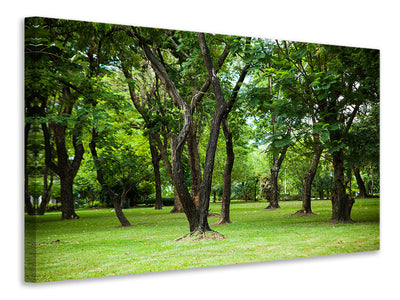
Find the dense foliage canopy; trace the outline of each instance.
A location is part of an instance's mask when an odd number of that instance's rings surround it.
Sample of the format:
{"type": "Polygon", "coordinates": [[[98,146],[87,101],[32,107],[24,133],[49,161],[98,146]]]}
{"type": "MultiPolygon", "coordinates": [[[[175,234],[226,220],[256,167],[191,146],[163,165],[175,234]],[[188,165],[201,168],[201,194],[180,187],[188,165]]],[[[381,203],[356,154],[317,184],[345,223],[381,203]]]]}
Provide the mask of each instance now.
{"type": "Polygon", "coordinates": [[[220,223],[230,223],[229,210],[230,198],[255,201],[262,198],[269,201],[269,208],[278,208],[281,200],[303,200],[302,212],[311,213],[311,198],[332,198],[332,221],[351,221],[350,213],[354,197],[379,194],[379,50],[222,35],[40,18],[27,18],[25,26],[25,207],[28,214],[43,213],[60,203],[63,219],[79,218],[75,212],[76,207],[113,206],[122,225],[130,226],[121,209],[142,204],[155,205],[156,210],[173,203],[175,211],[185,212],[191,230],[210,231],[207,219],[209,201],[222,201],[220,223]]]}

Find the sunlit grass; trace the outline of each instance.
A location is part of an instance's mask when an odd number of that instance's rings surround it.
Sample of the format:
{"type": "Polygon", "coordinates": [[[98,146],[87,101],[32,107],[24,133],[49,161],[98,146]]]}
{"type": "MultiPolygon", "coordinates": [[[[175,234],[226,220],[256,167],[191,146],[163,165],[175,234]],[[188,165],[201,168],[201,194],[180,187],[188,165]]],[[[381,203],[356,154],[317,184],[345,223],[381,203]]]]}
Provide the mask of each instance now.
{"type": "MultiPolygon", "coordinates": [[[[352,213],[355,224],[330,224],[331,210],[330,201],[313,201],[313,211],[317,216],[291,216],[300,208],[301,202],[280,202],[282,209],[270,211],[262,210],[267,206],[267,202],[234,202],[231,206],[231,217],[233,224],[210,227],[226,236],[226,240],[192,241],[173,241],[189,232],[189,227],[184,214],[170,214],[169,206],[158,212],[152,208],[139,208],[124,210],[133,227],[120,228],[114,212],[110,209],[79,211],[80,220],[61,221],[60,213],[51,213],[36,217],[26,216],[26,234],[25,247],[26,267],[25,281],[40,282],[150,272],[220,265],[254,262],[375,250],[379,250],[379,199],[362,199],[356,201],[352,213]],[[29,265],[36,263],[36,269],[29,265]],[[36,235],[32,233],[36,226],[36,235]]],[[[220,203],[210,205],[212,212],[220,212],[220,203]]],[[[219,217],[210,217],[209,224],[215,223],[219,217]]]]}

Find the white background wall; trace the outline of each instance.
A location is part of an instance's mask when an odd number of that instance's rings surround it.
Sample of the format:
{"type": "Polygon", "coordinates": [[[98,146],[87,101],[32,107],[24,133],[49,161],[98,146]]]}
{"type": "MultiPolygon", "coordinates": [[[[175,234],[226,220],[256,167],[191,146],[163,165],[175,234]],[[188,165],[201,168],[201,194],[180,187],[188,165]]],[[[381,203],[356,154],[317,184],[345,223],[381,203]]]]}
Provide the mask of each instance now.
{"type": "Polygon", "coordinates": [[[117,290],[121,290],[120,296],[130,299],[198,299],[205,297],[209,299],[338,299],[395,299],[399,294],[399,212],[398,186],[399,158],[398,152],[399,86],[399,35],[398,6],[395,1],[311,1],[307,0],[289,1],[234,0],[168,1],[157,0],[127,1],[116,0],[104,1],[43,1],[8,1],[2,3],[1,30],[0,108],[1,134],[1,198],[3,209],[1,216],[0,294],[3,299],[82,299],[113,299],[117,290]],[[381,248],[379,252],[250,264],[245,265],[116,277],[34,285],[23,283],[23,45],[23,17],[40,16],[168,28],[255,36],[373,48],[381,48],[381,96],[382,102],[381,133],[381,167],[381,248]],[[335,291],[333,283],[345,286],[344,292],[335,291]],[[206,288],[204,292],[192,285],[198,282],[206,288]],[[3,210],[12,202],[11,211],[3,210]],[[6,148],[6,142],[11,145],[11,149],[6,148]],[[310,287],[303,285],[308,280],[310,287]]]}

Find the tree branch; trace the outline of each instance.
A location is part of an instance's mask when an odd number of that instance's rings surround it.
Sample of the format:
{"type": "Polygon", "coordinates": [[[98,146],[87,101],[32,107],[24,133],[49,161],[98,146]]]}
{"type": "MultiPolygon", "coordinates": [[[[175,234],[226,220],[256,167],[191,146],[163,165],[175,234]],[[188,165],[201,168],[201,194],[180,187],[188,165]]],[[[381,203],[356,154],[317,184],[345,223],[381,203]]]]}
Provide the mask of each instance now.
{"type": "Polygon", "coordinates": [[[238,80],[234,88],[228,101],[228,107],[229,111],[230,111],[237,98],[239,90],[240,90],[241,86],[242,85],[250,67],[250,65],[246,65],[242,70],[238,80]]]}
{"type": "Polygon", "coordinates": [[[53,151],[54,151],[50,143],[50,135],[49,130],[46,123],[41,123],[41,125],[44,137],[45,149],[45,162],[48,167],[49,168],[54,172],[59,175],[60,171],[57,165],[52,161],[53,151]]]}
{"type": "Polygon", "coordinates": [[[210,53],[209,49],[206,42],[204,33],[197,33],[201,51],[206,68],[212,85],[213,85],[216,98],[218,105],[222,106],[226,106],[227,105],[223,95],[221,86],[216,74],[216,70],[213,64],[210,53]]]}
{"type": "MultiPolygon", "coordinates": [[[[200,90],[192,100],[190,106],[191,112],[193,113],[197,106],[201,101],[208,89],[211,84],[211,80],[208,76],[207,78],[200,90]]],[[[219,71],[226,59],[229,54],[230,50],[230,47],[227,43],[224,49],[215,66],[215,68],[216,74],[219,71]]]]}
{"type": "Polygon", "coordinates": [[[345,136],[348,132],[357,113],[359,109],[360,105],[361,104],[357,104],[352,113],[349,119],[343,132],[343,136],[345,136]]]}

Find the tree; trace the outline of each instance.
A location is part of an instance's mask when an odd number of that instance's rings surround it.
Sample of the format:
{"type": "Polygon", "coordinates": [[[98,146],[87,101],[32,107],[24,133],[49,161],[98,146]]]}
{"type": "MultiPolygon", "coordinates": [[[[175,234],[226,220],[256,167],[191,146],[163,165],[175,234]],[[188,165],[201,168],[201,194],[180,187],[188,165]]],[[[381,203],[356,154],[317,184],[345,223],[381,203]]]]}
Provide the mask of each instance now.
{"type": "Polygon", "coordinates": [[[269,166],[269,208],[279,208],[279,175],[282,168],[289,168],[288,155],[293,159],[295,150],[302,163],[301,168],[288,173],[296,175],[296,183],[302,196],[302,213],[311,213],[311,193],[317,186],[315,181],[327,176],[318,165],[324,152],[330,154],[335,184],[332,195],[332,222],[349,222],[353,200],[346,194],[345,169],[353,168],[361,193],[365,195],[361,176],[378,166],[377,154],[365,145],[377,142],[378,126],[370,121],[379,102],[379,52],[375,50],[339,47],[316,44],[243,38],[168,30],[34,18],[27,23],[26,55],[25,194],[25,203],[28,213],[35,213],[29,196],[38,194],[38,185],[30,184],[41,181],[40,190],[45,205],[54,177],[60,179],[62,218],[76,218],[73,195],[73,183],[78,173],[88,142],[98,181],[114,201],[118,218],[126,225],[122,211],[122,204],[129,190],[138,184],[133,178],[149,181],[140,160],[152,163],[156,195],[156,209],[161,207],[161,174],[168,174],[175,190],[177,210],[181,206],[187,217],[191,235],[203,234],[212,230],[207,221],[211,188],[223,183],[221,217],[217,224],[231,223],[229,210],[232,186],[251,187],[251,193],[246,192],[246,199],[256,198],[256,183],[262,173],[243,174],[236,166],[252,165],[236,155],[243,152],[248,157],[258,157],[262,148],[267,152],[267,160],[258,165],[269,166]],[[135,140],[144,136],[147,153],[141,157],[135,140]],[[246,126],[251,127],[251,134],[241,135],[240,125],[247,116],[246,126]],[[46,167],[30,165],[31,159],[38,159],[46,167]],[[36,135],[41,127],[43,135],[36,135]],[[223,163],[215,161],[220,156],[223,163]]]}
{"type": "Polygon", "coordinates": [[[347,145],[345,153],[348,167],[353,171],[359,190],[358,198],[366,198],[368,195],[367,189],[361,174],[362,169],[370,169],[371,165],[375,168],[379,166],[379,111],[379,107],[375,106],[371,106],[365,110],[360,112],[359,116],[355,119],[353,127],[349,132],[346,145],[347,145]]]}
{"type": "MultiPolygon", "coordinates": [[[[161,158],[161,155],[158,150],[157,145],[157,141],[159,138],[161,126],[153,115],[153,110],[157,108],[151,98],[157,98],[161,100],[158,94],[159,92],[158,81],[155,77],[151,83],[152,79],[145,64],[140,67],[141,71],[141,79],[136,77],[134,80],[131,68],[122,53],[120,57],[121,63],[121,68],[127,81],[130,96],[133,104],[136,109],[141,115],[145,124],[148,134],[149,144],[153,167],[156,188],[155,209],[162,209],[161,179],[159,162],[161,158]],[[136,89],[140,91],[140,95],[136,90],[136,89]]],[[[137,68],[139,69],[138,63],[136,61],[137,68]]]]}
{"type": "MultiPolygon", "coordinates": [[[[232,172],[235,158],[233,145],[232,134],[228,122],[228,116],[232,109],[234,104],[237,100],[239,91],[251,66],[249,61],[241,71],[240,75],[232,92],[227,104],[227,110],[226,114],[222,117],[221,124],[222,128],[225,139],[226,157],[226,163],[223,177],[224,179],[222,197],[222,202],[220,218],[215,225],[227,224],[232,223],[230,216],[230,204],[231,196],[232,176],[232,172]]],[[[247,37],[245,44],[246,49],[250,43],[250,39],[247,37]]],[[[249,55],[246,52],[245,55],[249,55]]],[[[214,92],[216,87],[214,86],[214,92]]],[[[248,57],[244,57],[245,59],[248,57]]]]}
{"type": "Polygon", "coordinates": [[[34,106],[36,110],[36,119],[43,129],[46,167],[57,174],[60,180],[62,211],[62,219],[71,219],[78,218],[74,210],[73,187],[73,181],[79,169],[85,150],[83,143],[83,137],[88,129],[89,111],[96,96],[94,92],[97,82],[107,71],[101,63],[107,64],[106,51],[101,51],[101,45],[108,25],[102,24],[40,18],[27,19],[28,27],[27,31],[32,33],[32,42],[26,46],[27,67],[26,96],[27,107],[34,106]]]}
{"type": "MultiPolygon", "coordinates": [[[[206,155],[203,180],[200,189],[199,209],[200,213],[200,218],[199,231],[202,232],[209,230],[207,219],[211,187],[213,166],[220,125],[222,124],[226,139],[227,149],[227,164],[225,169],[224,178],[228,178],[226,183],[224,180],[223,203],[225,198],[225,202],[230,202],[230,179],[234,157],[233,156],[232,138],[227,123],[227,116],[232,108],[233,104],[236,100],[238,92],[244,80],[250,65],[245,65],[227,103],[225,100],[224,95],[211,58],[204,34],[199,33],[197,34],[199,41],[201,51],[207,71],[213,87],[217,102],[218,107],[215,111],[210,131],[210,136],[206,155]]],[[[224,211],[229,210],[229,204],[224,211]]],[[[226,218],[229,219],[229,214],[226,218]]]]}
{"type": "MultiPolygon", "coordinates": [[[[162,90],[159,84],[160,80],[158,75],[152,71],[149,63],[144,52],[140,52],[141,46],[128,47],[129,51],[119,45],[119,54],[120,66],[127,81],[131,99],[135,107],[142,116],[144,121],[150,144],[155,175],[156,189],[158,195],[156,201],[160,208],[161,202],[161,190],[159,174],[159,160],[162,159],[167,173],[173,182],[172,166],[168,153],[168,149],[170,137],[170,133],[180,131],[175,121],[178,116],[179,119],[179,110],[172,109],[171,115],[171,106],[175,105],[167,99],[166,92],[162,90]],[[135,57],[134,61],[130,57],[135,57]]],[[[192,198],[196,198],[198,178],[201,178],[201,172],[199,164],[196,136],[197,123],[189,130],[188,147],[188,154],[192,170],[191,174],[192,178],[192,198]]],[[[182,50],[178,50],[179,47],[173,39],[173,35],[169,30],[166,34],[172,45],[168,45],[169,51],[173,51],[175,55],[179,55],[183,52],[186,58],[190,58],[189,55],[182,50]]],[[[170,212],[183,212],[183,208],[179,194],[174,185],[174,196],[175,198],[174,207],[170,212]]],[[[126,41],[127,44],[132,43],[137,43],[134,35],[131,30],[125,27],[114,27],[115,34],[119,34],[119,31],[125,32],[127,36],[135,39],[132,41],[126,41]]],[[[151,32],[143,32],[152,38],[154,43],[162,43],[159,33],[151,32]]],[[[157,48],[156,52],[161,63],[165,64],[160,48],[157,48]]],[[[168,68],[173,71],[171,76],[175,76],[174,65],[168,68]]],[[[197,98],[198,103],[203,96],[201,93],[197,98]]],[[[205,92],[208,87],[206,84],[205,92]]]]}
{"type": "Polygon", "coordinates": [[[124,29],[129,35],[137,40],[146,57],[150,62],[153,69],[162,83],[169,96],[182,112],[183,120],[183,125],[177,137],[174,137],[172,132],[169,133],[169,137],[171,146],[171,173],[174,185],[174,187],[179,195],[188,220],[191,232],[197,228],[198,224],[197,218],[198,214],[197,210],[187,188],[181,159],[184,143],[191,126],[192,126],[192,113],[189,106],[184,100],[177,89],[173,81],[169,75],[164,64],[159,60],[163,57],[156,57],[157,49],[152,49],[150,45],[143,37],[137,28],[124,29]]]}
{"type": "Polygon", "coordinates": [[[127,196],[129,192],[141,182],[143,178],[147,176],[146,162],[149,155],[148,151],[139,153],[137,144],[147,145],[148,140],[144,138],[139,131],[141,127],[141,121],[137,112],[133,110],[131,105],[127,98],[126,91],[123,87],[124,82],[120,73],[116,72],[109,76],[105,76],[101,82],[93,92],[96,93],[96,100],[92,102],[92,126],[91,139],[89,146],[92,156],[97,176],[97,180],[112,201],[118,219],[123,227],[132,226],[122,211],[126,202],[129,207],[127,196]]]}
{"type": "Polygon", "coordinates": [[[322,155],[323,149],[319,138],[319,134],[315,133],[313,135],[313,145],[314,149],[313,154],[309,168],[304,176],[304,181],[302,195],[302,208],[295,213],[299,214],[312,214],[311,203],[311,198],[312,184],[316,174],[321,155],[322,155]]]}
{"type": "MultiPolygon", "coordinates": [[[[258,108],[260,112],[269,114],[270,118],[266,119],[257,119],[256,123],[260,129],[257,133],[258,144],[266,145],[272,156],[272,164],[268,178],[269,186],[268,198],[269,204],[265,209],[275,209],[280,208],[279,203],[279,193],[278,178],[281,167],[289,147],[293,145],[296,139],[293,133],[293,125],[298,124],[297,108],[298,106],[289,99],[281,96],[281,92],[279,88],[276,96],[273,95],[271,79],[268,77],[269,93],[267,100],[261,104],[258,108]]],[[[265,94],[260,95],[265,96],[265,94]]]]}
{"type": "Polygon", "coordinates": [[[349,48],[329,47],[328,50],[332,55],[335,63],[341,63],[331,68],[339,74],[335,76],[338,80],[331,78],[329,82],[335,85],[340,84],[330,94],[327,110],[328,114],[324,114],[322,119],[330,124],[339,124],[330,128],[330,140],[334,173],[335,188],[332,194],[332,222],[351,222],[351,209],[354,202],[345,192],[344,179],[343,154],[343,141],[347,136],[356,115],[362,106],[371,103],[376,104],[379,100],[378,79],[379,57],[379,51],[367,49],[355,49],[349,48]],[[351,107],[352,109],[351,113],[344,113],[351,107]],[[348,117],[343,121],[343,116],[348,117]],[[337,58],[341,62],[336,62],[337,58]]]}
{"type": "Polygon", "coordinates": [[[56,74],[64,69],[70,63],[65,56],[66,64],[62,56],[64,47],[57,34],[61,34],[63,28],[57,28],[55,20],[36,18],[26,20],[27,31],[30,42],[26,44],[25,50],[26,56],[26,100],[25,104],[28,110],[34,111],[34,121],[41,125],[43,131],[45,150],[46,166],[59,176],[61,184],[62,219],[69,219],[78,217],[75,213],[72,192],[73,179],[79,167],[83,155],[84,149],[79,139],[82,128],[79,122],[72,121],[73,117],[72,113],[74,104],[77,100],[77,94],[72,91],[70,82],[62,78],[58,78],[56,74]],[[73,157],[68,153],[66,136],[68,131],[71,137],[74,151],[73,157]],[[51,105],[58,109],[51,111],[51,105]],[[55,32],[48,29],[56,27],[55,32]]]}
{"type": "MultiPolygon", "coordinates": [[[[212,60],[204,34],[198,34],[197,37],[201,52],[208,75],[208,77],[200,90],[192,99],[190,105],[185,101],[171,77],[166,68],[165,63],[159,51],[153,46],[143,37],[138,28],[132,28],[126,32],[137,40],[144,53],[146,58],[150,61],[153,69],[176,106],[180,109],[182,118],[182,126],[177,136],[174,136],[172,132],[169,132],[169,136],[171,148],[171,158],[172,176],[175,187],[179,195],[189,223],[191,233],[197,232],[201,234],[211,230],[207,220],[213,168],[217,141],[221,122],[223,117],[227,112],[227,105],[216,73],[216,69],[212,60]],[[198,104],[210,85],[213,85],[217,100],[217,106],[215,109],[213,119],[211,123],[202,179],[199,191],[199,204],[196,206],[185,182],[185,177],[182,164],[182,152],[186,141],[190,131],[193,127],[193,114],[198,104]]],[[[229,51],[223,51],[218,63],[217,64],[221,65],[229,51]]]]}
{"type": "Polygon", "coordinates": [[[257,44],[257,51],[255,55],[258,60],[257,66],[258,72],[253,82],[253,87],[251,92],[248,97],[250,107],[255,110],[255,117],[254,122],[257,126],[256,137],[258,144],[262,145],[266,145],[272,156],[272,164],[270,170],[270,175],[264,179],[268,178],[268,184],[263,186],[268,186],[268,197],[269,205],[264,209],[273,209],[280,208],[279,203],[279,193],[278,180],[279,172],[286,155],[287,150],[295,142],[294,128],[303,116],[303,110],[299,109],[299,106],[282,87],[281,77],[285,75],[285,64],[282,60],[279,52],[275,49],[273,44],[267,40],[259,40],[257,44]]]}
{"type": "MultiPolygon", "coordinates": [[[[78,171],[81,161],[83,157],[84,149],[82,142],[79,138],[81,134],[82,130],[81,124],[82,120],[77,119],[72,133],[72,141],[74,150],[74,155],[72,159],[68,154],[66,140],[68,123],[57,121],[53,121],[48,126],[44,123],[42,123],[42,128],[45,140],[46,158],[46,165],[54,172],[58,175],[60,179],[62,212],[62,219],[74,219],[79,218],[76,214],[74,210],[73,185],[73,181],[78,171]],[[51,131],[53,133],[55,148],[55,150],[54,149],[50,142],[51,131]],[[51,154],[56,150],[57,163],[52,160],[53,154],[51,154]]],[[[70,119],[72,112],[71,97],[69,89],[65,88],[60,102],[64,107],[59,116],[66,116],[70,119]]]]}
{"type": "MultiPolygon", "coordinates": [[[[132,176],[128,170],[136,168],[135,162],[132,163],[124,158],[121,160],[121,153],[116,154],[114,151],[104,151],[108,154],[101,158],[98,154],[96,146],[98,138],[98,133],[95,127],[92,134],[92,140],[89,145],[92,155],[96,170],[98,181],[112,200],[117,217],[123,227],[127,227],[131,225],[122,210],[124,204],[126,200],[126,195],[133,188],[132,176]],[[122,186],[122,191],[119,196],[114,190],[110,183],[117,177],[115,176],[120,176],[120,182],[122,186]],[[121,170],[122,164],[129,169],[127,170],[121,170]]],[[[129,158],[134,158],[133,154],[129,154],[129,158]]],[[[108,146],[112,148],[114,146],[108,146]]]]}
{"type": "Polygon", "coordinates": [[[281,78],[282,86],[288,95],[303,104],[313,121],[319,127],[313,131],[324,133],[321,137],[324,147],[328,148],[332,156],[332,162],[334,170],[334,179],[335,185],[332,195],[332,222],[351,222],[350,212],[354,201],[345,192],[344,175],[343,149],[345,141],[354,119],[361,108],[369,103],[376,104],[379,97],[377,70],[379,63],[379,51],[374,50],[300,43],[277,42],[277,46],[283,59],[293,68],[290,72],[285,72],[281,78]]]}

